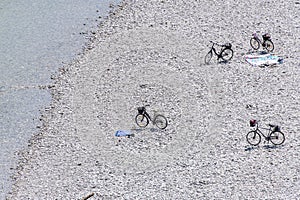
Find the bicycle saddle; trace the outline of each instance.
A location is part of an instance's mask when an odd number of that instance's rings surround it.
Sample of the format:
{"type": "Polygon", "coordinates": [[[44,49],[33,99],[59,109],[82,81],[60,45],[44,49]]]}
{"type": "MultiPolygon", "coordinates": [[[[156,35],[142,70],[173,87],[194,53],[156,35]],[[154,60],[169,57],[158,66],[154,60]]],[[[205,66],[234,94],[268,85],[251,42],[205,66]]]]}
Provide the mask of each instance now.
{"type": "Polygon", "coordinates": [[[275,127],[275,125],[271,124],[268,125],[271,127],[275,127]]]}
{"type": "Polygon", "coordinates": [[[214,44],[212,45],[223,46],[217,42],[210,41],[210,43],[214,44]]]}

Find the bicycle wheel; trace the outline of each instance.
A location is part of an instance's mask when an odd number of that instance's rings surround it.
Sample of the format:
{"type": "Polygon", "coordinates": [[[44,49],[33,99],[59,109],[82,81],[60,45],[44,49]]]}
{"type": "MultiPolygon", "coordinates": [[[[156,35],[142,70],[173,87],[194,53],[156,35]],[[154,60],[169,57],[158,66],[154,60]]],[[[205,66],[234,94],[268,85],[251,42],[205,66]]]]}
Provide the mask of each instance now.
{"type": "Polygon", "coordinates": [[[272,52],[274,49],[274,45],[272,41],[271,40],[267,40],[264,42],[264,46],[268,52],[272,52]]]}
{"type": "Polygon", "coordinates": [[[261,140],[261,138],[260,134],[255,131],[252,131],[248,132],[248,133],[246,137],[248,143],[255,146],[259,144],[261,140]]]}
{"type": "Polygon", "coordinates": [[[224,48],[226,49],[222,50],[221,55],[221,57],[224,61],[228,61],[232,59],[233,55],[233,50],[228,48],[224,48]]]}
{"type": "Polygon", "coordinates": [[[212,51],[209,51],[205,57],[205,64],[209,64],[209,63],[211,59],[213,54],[212,51]]]}
{"type": "Polygon", "coordinates": [[[149,119],[142,114],[138,114],[135,118],[135,121],[138,126],[143,128],[147,126],[149,123],[149,119]]]}
{"type": "Polygon", "coordinates": [[[275,145],[280,145],[285,141],[285,137],[283,133],[279,131],[275,131],[277,132],[272,132],[270,135],[270,141],[275,145]]]}
{"type": "Polygon", "coordinates": [[[160,129],[165,129],[167,126],[168,125],[167,120],[163,115],[157,115],[154,120],[155,125],[160,129]]]}
{"type": "Polygon", "coordinates": [[[251,46],[254,50],[258,50],[260,46],[260,45],[259,41],[255,38],[251,38],[250,40],[250,44],[251,46]]]}

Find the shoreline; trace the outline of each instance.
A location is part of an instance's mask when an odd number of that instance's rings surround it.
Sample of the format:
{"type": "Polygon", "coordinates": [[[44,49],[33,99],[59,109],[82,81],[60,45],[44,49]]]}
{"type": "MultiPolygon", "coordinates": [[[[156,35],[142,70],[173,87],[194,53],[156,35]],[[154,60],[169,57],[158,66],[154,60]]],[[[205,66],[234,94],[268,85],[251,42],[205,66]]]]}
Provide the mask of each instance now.
{"type": "MultiPolygon", "coordinates": [[[[41,90],[47,90],[51,96],[51,100],[50,105],[46,107],[42,110],[40,110],[40,115],[38,119],[41,123],[37,127],[37,132],[33,134],[26,144],[26,148],[24,148],[17,152],[16,153],[18,157],[17,163],[15,169],[10,169],[15,172],[11,178],[13,188],[17,184],[16,180],[20,177],[21,172],[26,164],[28,164],[30,158],[30,153],[32,150],[32,146],[37,145],[38,141],[43,138],[43,131],[47,129],[48,125],[47,121],[47,115],[49,115],[54,107],[55,102],[59,101],[59,89],[57,90],[56,88],[64,78],[62,78],[68,70],[68,68],[77,63],[80,58],[84,56],[85,53],[92,49],[94,45],[94,41],[96,40],[95,31],[95,27],[91,25],[90,29],[78,34],[81,34],[85,35],[87,41],[84,44],[81,51],[79,52],[76,51],[76,55],[67,65],[64,61],[62,66],[57,68],[57,71],[51,75],[50,79],[55,81],[54,82],[43,85],[23,87],[26,89],[29,87],[35,88],[41,90]]],[[[108,18],[109,13],[113,12],[113,8],[119,6],[112,3],[109,6],[108,11],[106,15],[101,15],[101,20],[95,19],[100,23],[97,25],[96,32],[106,19],[108,18]]],[[[13,199],[14,194],[14,190],[7,192],[7,199],[13,199]]]]}
{"type": "MultiPolygon", "coordinates": [[[[266,196],[273,198],[295,198],[300,196],[297,173],[299,142],[296,135],[300,128],[297,118],[300,112],[298,83],[299,69],[294,66],[300,53],[292,49],[286,63],[275,68],[255,68],[241,61],[242,53],[249,49],[247,42],[241,43],[245,33],[255,28],[256,21],[246,17],[242,21],[238,18],[248,12],[256,12],[255,2],[241,5],[237,2],[231,2],[235,10],[232,17],[225,15],[231,7],[224,7],[225,13],[219,10],[222,5],[215,2],[189,2],[179,1],[176,5],[164,0],[155,5],[148,2],[134,2],[126,0],[121,2],[99,28],[94,39],[77,59],[60,69],[51,92],[53,98],[50,108],[45,110],[41,117],[43,124],[40,133],[34,136],[30,142],[28,151],[23,153],[15,180],[14,189],[7,199],[43,199],[52,198],[79,199],[93,193],[95,199],[124,199],[149,198],[153,199],[224,198],[258,198],[266,196]],[[290,138],[282,148],[270,148],[260,147],[249,150],[242,133],[246,133],[248,120],[253,117],[279,122],[289,134],[290,138]],[[136,128],[133,121],[137,107],[147,103],[151,104],[150,110],[155,109],[161,110],[169,119],[170,124],[165,131],[156,130],[151,126],[136,133],[134,138],[118,140],[112,136],[116,130],[136,128]],[[234,41],[235,59],[226,65],[215,62],[208,66],[203,64],[203,59],[208,50],[208,40],[213,39],[234,41]],[[207,21],[212,12],[226,19],[208,27],[207,21]],[[257,103],[259,107],[245,108],[257,103]],[[255,186],[261,186],[267,190],[261,190],[255,186]],[[269,96],[264,96],[265,91],[269,92],[269,96]],[[236,31],[229,27],[235,25],[236,31]],[[244,6],[248,6],[248,10],[243,10],[244,6]],[[288,173],[283,169],[290,168],[288,173]],[[223,26],[223,34],[219,33],[223,26]]],[[[270,10],[260,15],[285,25],[295,34],[297,28],[293,26],[297,20],[279,18],[271,19],[274,11],[270,10]]],[[[283,54],[292,41],[283,35],[284,42],[277,40],[278,53],[283,54]]],[[[277,28],[271,35],[276,38],[286,30],[277,28]]],[[[282,2],[282,12],[289,12],[289,2],[282,2]]],[[[295,43],[300,44],[296,35],[291,35],[295,43]]]]}
{"type": "Polygon", "coordinates": [[[13,174],[17,166],[19,152],[27,148],[29,139],[39,131],[39,118],[42,110],[49,105],[51,98],[48,87],[52,82],[51,75],[58,73],[58,68],[67,63],[72,61],[82,49],[87,41],[87,38],[93,35],[93,31],[99,23],[99,19],[107,12],[101,8],[108,8],[107,1],[114,2],[116,0],[105,0],[100,2],[96,0],[92,0],[87,2],[81,1],[77,1],[70,4],[63,2],[56,1],[34,2],[35,1],[2,3],[1,18],[0,24],[3,28],[0,33],[2,46],[1,51],[1,58],[0,95],[1,109],[0,124],[1,135],[0,146],[2,147],[0,155],[0,199],[4,199],[11,189],[12,179],[13,174]]]}

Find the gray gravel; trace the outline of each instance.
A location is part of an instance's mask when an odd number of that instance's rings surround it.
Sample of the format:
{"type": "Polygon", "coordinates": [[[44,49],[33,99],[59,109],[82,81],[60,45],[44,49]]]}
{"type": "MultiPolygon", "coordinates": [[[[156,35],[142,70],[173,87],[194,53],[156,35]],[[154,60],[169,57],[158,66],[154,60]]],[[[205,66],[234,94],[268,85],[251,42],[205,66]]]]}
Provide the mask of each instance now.
{"type": "Polygon", "coordinates": [[[53,96],[51,107],[46,109],[41,118],[44,124],[40,133],[33,137],[27,151],[23,152],[13,190],[8,199],[81,199],[93,193],[92,199],[300,199],[300,190],[299,131],[300,97],[299,70],[300,44],[299,29],[300,3],[293,0],[266,1],[254,0],[250,2],[237,0],[219,1],[190,1],[176,0],[146,1],[124,0],[122,4],[114,8],[107,20],[101,24],[95,38],[77,60],[61,69],[52,90],[53,96]],[[251,50],[249,41],[254,31],[270,32],[275,46],[275,53],[284,57],[284,64],[262,68],[251,66],[244,61],[243,56],[251,50]],[[250,147],[245,139],[246,133],[250,130],[249,120],[253,118],[261,120],[261,124],[274,123],[280,125],[286,136],[286,141],[282,146],[278,147],[262,143],[257,147],[250,147]],[[146,104],[151,104],[149,111],[158,110],[168,118],[170,125],[162,131],[151,124],[146,129],[139,129],[134,122],[137,107],[146,104]],[[226,64],[217,62],[215,57],[210,65],[204,65],[204,57],[209,50],[210,40],[222,43],[231,42],[235,53],[232,61],[226,64]],[[118,130],[131,130],[136,136],[131,138],[115,138],[114,133],[118,130]]]}

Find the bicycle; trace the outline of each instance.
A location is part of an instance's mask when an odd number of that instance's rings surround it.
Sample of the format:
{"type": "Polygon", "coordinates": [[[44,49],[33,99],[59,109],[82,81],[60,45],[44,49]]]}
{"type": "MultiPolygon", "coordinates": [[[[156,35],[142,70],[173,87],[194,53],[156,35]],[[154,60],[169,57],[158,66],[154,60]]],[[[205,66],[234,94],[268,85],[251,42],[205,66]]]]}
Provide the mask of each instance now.
{"type": "Polygon", "coordinates": [[[264,135],[262,131],[259,129],[258,122],[255,120],[250,120],[250,127],[254,127],[256,126],[255,130],[250,131],[246,136],[247,142],[251,145],[255,146],[259,144],[261,141],[261,137],[262,135],[265,139],[265,140],[269,142],[270,141],[275,145],[282,145],[285,140],[285,135],[281,132],[280,127],[276,125],[268,124],[269,126],[269,128],[261,128],[269,131],[267,135],[264,135]]]}
{"type": "Polygon", "coordinates": [[[233,50],[230,48],[232,47],[231,43],[227,43],[222,45],[214,42],[210,41],[212,44],[212,46],[210,50],[205,57],[205,63],[208,65],[213,55],[213,52],[216,55],[218,60],[221,59],[226,62],[232,59],[233,55],[233,50]],[[221,47],[219,54],[214,47],[216,45],[221,47]]]}
{"type": "Polygon", "coordinates": [[[269,33],[264,34],[262,35],[263,41],[260,40],[257,34],[258,33],[253,33],[253,35],[251,36],[254,36],[250,39],[250,43],[251,47],[255,50],[258,50],[260,47],[261,44],[268,52],[272,52],[274,49],[274,45],[272,41],[271,42],[271,37],[269,33]]]}
{"type": "Polygon", "coordinates": [[[138,112],[138,113],[135,118],[135,121],[138,126],[143,128],[147,126],[149,124],[149,120],[150,121],[160,129],[164,129],[166,128],[168,124],[167,120],[163,115],[159,114],[158,115],[156,111],[155,110],[154,115],[152,119],[148,113],[147,114],[146,107],[151,105],[145,105],[145,106],[137,108],[138,112]]]}

